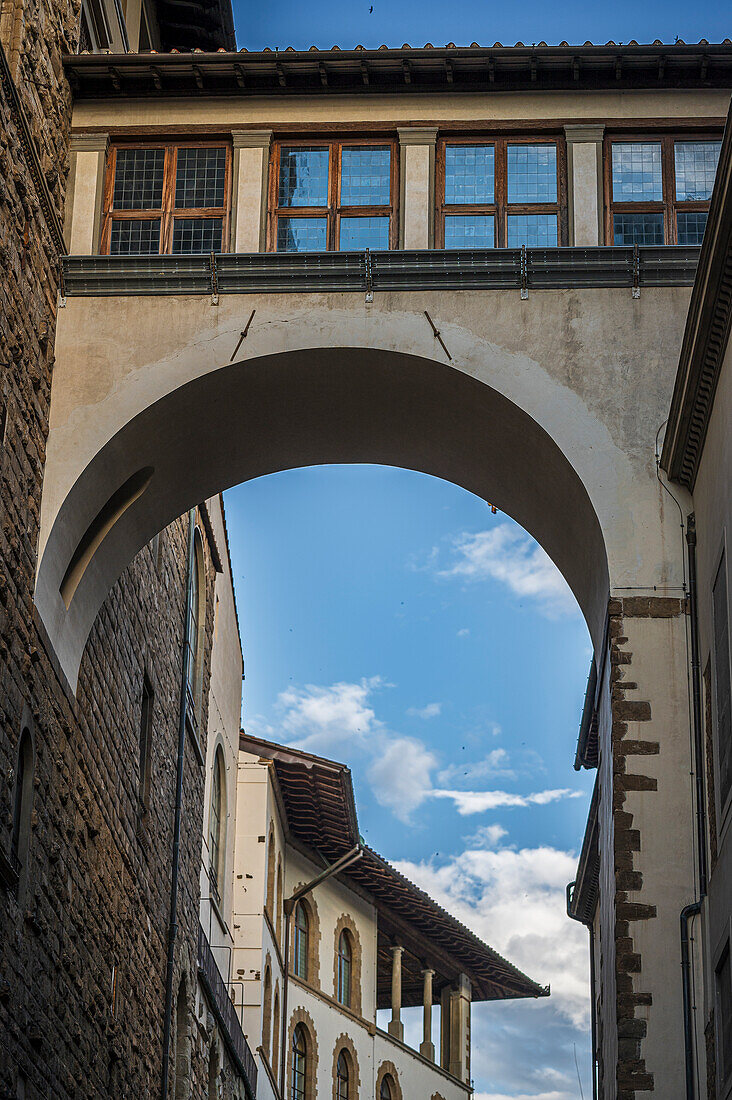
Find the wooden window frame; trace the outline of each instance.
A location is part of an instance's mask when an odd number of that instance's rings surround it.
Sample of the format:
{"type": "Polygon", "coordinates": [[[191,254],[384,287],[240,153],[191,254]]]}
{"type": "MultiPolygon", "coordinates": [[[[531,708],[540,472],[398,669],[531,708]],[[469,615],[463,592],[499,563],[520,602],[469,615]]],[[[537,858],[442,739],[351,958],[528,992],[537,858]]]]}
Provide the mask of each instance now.
{"type": "Polygon", "coordinates": [[[159,251],[150,255],[172,254],[174,218],[190,218],[202,220],[222,218],[222,236],[221,251],[229,251],[231,207],[232,153],[231,142],[223,138],[218,140],[162,140],[118,141],[111,144],[107,155],[104,191],[100,254],[110,255],[112,222],[159,219],[161,226],[159,251]],[[224,205],[220,207],[178,208],[174,207],[178,150],[192,148],[224,148],[226,154],[224,192],[224,205]],[[135,210],[116,210],[112,208],[117,157],[118,152],[133,149],[163,149],[165,153],[164,161],[162,202],[160,207],[135,210]]]}
{"type": "Polygon", "coordinates": [[[566,142],[562,135],[537,132],[512,134],[490,132],[483,135],[448,135],[438,138],[435,177],[436,196],[435,207],[435,248],[445,248],[445,217],[450,215],[479,216],[493,216],[495,220],[494,248],[506,248],[508,216],[527,214],[555,214],[557,218],[557,247],[568,244],[567,165],[566,142]],[[508,173],[507,146],[520,145],[554,145],[557,153],[557,201],[552,203],[508,203],[508,173]],[[471,145],[494,145],[494,202],[490,204],[449,204],[445,203],[446,183],[446,146],[466,146],[471,145]]]}
{"type": "Polygon", "coordinates": [[[282,216],[296,218],[326,217],[326,251],[341,251],[336,247],[340,236],[340,222],[342,217],[378,217],[389,216],[389,250],[399,248],[399,148],[397,140],[389,135],[369,137],[331,139],[314,135],[307,138],[290,139],[281,136],[271,144],[269,177],[267,251],[277,252],[278,219],[282,216]],[[327,148],[329,154],[328,205],[324,207],[279,207],[279,195],[281,147],[327,148]],[[390,150],[390,201],[388,205],[370,206],[343,206],[339,204],[342,152],[343,148],[364,147],[380,147],[388,146],[390,150]]]}
{"type": "Polygon", "coordinates": [[[719,131],[686,133],[682,131],[664,132],[647,131],[635,133],[624,132],[605,134],[603,144],[604,205],[605,241],[609,246],[614,244],[613,214],[618,213],[663,213],[664,245],[678,245],[677,216],[678,212],[708,212],[711,200],[676,200],[675,143],[680,142],[687,143],[721,141],[722,135],[719,131]],[[661,144],[661,158],[662,200],[653,202],[614,202],[612,186],[612,145],[617,144],[645,144],[661,144]]]}

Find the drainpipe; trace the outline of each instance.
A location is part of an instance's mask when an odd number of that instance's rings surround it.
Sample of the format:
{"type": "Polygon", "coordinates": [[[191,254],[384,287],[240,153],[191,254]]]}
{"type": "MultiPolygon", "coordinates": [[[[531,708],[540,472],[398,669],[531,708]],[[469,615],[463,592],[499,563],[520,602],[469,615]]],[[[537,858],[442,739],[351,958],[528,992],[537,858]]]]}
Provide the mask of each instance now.
{"type": "Polygon", "coordinates": [[[686,538],[688,551],[692,694],[692,710],[696,803],[696,818],[698,873],[698,900],[686,906],[680,914],[680,925],[686,1090],[687,1100],[695,1100],[696,1090],[694,1067],[694,1041],[691,996],[690,920],[701,912],[703,900],[707,892],[707,865],[706,832],[704,817],[705,796],[703,770],[704,764],[702,726],[702,714],[697,603],[696,539],[695,513],[691,513],[687,518],[686,538]]]}
{"type": "Polygon", "coordinates": [[[595,955],[595,934],[592,922],[584,920],[571,912],[571,898],[576,882],[567,884],[566,893],[566,903],[567,915],[572,919],[582,924],[588,929],[589,935],[590,969],[591,1022],[592,1074],[592,1092],[593,1100],[598,1100],[597,1063],[597,1029],[596,1006],[596,978],[595,955]]]}
{"type": "Polygon", "coordinates": [[[186,733],[186,709],[190,651],[191,580],[194,560],[195,508],[189,511],[187,582],[179,716],[178,745],[171,881],[165,995],[161,1099],[167,1100],[170,1069],[170,1052],[175,944],[178,927],[178,889],[183,786],[184,756],[186,733]]]}
{"type": "Polygon", "coordinates": [[[280,1096],[285,1097],[286,1040],[287,1036],[287,1005],[289,962],[289,938],[291,917],[297,903],[300,899],[334,874],[348,867],[362,857],[364,850],[364,845],[360,842],[308,883],[296,890],[283,904],[285,917],[283,970],[283,986],[279,1075],[280,1081],[280,1096]]]}

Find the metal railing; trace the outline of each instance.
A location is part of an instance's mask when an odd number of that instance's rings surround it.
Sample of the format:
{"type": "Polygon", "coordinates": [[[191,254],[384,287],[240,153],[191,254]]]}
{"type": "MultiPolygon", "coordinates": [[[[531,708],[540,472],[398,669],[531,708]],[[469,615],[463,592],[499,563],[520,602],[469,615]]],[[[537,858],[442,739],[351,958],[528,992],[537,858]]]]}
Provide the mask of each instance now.
{"type": "Polygon", "coordinates": [[[550,248],[422,250],[304,253],[223,253],[189,256],[77,256],[63,257],[61,297],[74,296],[244,294],[248,293],[363,292],[467,289],[472,290],[515,289],[524,295],[533,290],[573,288],[631,288],[636,295],[642,287],[692,286],[700,253],[697,246],[603,246],[550,248]]]}
{"type": "Polygon", "coordinates": [[[238,1015],[229,995],[227,987],[220,973],[204,930],[199,924],[198,937],[198,973],[230,1055],[244,1082],[250,1100],[255,1100],[256,1094],[257,1070],[256,1062],[244,1035],[238,1015]]]}

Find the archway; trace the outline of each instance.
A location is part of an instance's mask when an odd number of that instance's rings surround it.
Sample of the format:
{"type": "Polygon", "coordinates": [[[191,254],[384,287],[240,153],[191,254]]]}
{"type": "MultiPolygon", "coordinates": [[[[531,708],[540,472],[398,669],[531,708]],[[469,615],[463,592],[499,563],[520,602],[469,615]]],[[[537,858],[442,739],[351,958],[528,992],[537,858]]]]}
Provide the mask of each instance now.
{"type": "Polygon", "coordinates": [[[424,472],[452,482],[496,505],[522,525],[542,545],[567,580],[583,612],[595,644],[599,644],[605,624],[609,583],[608,561],[600,519],[583,480],[555,440],[537,420],[499,390],[453,366],[413,354],[372,348],[317,347],[261,356],[214,370],[176,387],[128,420],[91,459],[61,504],[47,536],[37,580],[36,604],[64,672],[74,686],[84,645],[95,616],[110,589],[130,560],[158,531],[192,505],[231,485],[278,470],[328,463],[375,463],[424,472]]]}

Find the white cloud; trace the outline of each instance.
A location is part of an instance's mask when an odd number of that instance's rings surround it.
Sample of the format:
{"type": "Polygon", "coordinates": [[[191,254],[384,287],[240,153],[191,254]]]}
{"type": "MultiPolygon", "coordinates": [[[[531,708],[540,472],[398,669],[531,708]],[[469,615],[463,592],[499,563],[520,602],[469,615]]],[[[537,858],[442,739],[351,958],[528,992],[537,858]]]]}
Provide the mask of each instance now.
{"type": "Polygon", "coordinates": [[[464,838],[468,844],[475,848],[496,847],[503,838],[508,835],[507,830],[498,824],[487,824],[479,827],[472,836],[464,838]]]}
{"type": "Polygon", "coordinates": [[[366,741],[383,728],[370,702],[370,693],[386,685],[380,677],[363,678],[357,683],[340,682],[327,687],[309,684],[302,688],[292,687],[280,693],[275,706],[276,725],[267,727],[267,735],[283,740],[294,746],[308,751],[323,752],[343,747],[346,742],[353,744],[366,741]]]}
{"type": "Polygon", "coordinates": [[[421,741],[412,738],[400,737],[386,741],[381,752],[373,761],[368,771],[368,778],[378,802],[387,807],[401,820],[408,824],[412,812],[421,804],[431,791],[432,786],[431,773],[437,764],[437,758],[421,741]]]}
{"type": "Polygon", "coordinates": [[[561,1091],[556,1091],[536,1093],[507,1094],[503,1093],[475,1093],[472,1100],[575,1100],[576,1094],[563,1090],[561,1091]]]}
{"type": "MultiPolygon", "coordinates": [[[[510,523],[502,523],[490,529],[474,533],[464,532],[453,540],[454,559],[450,565],[438,571],[437,575],[444,578],[456,578],[471,582],[477,582],[492,579],[505,583],[516,596],[535,600],[540,610],[549,617],[578,614],[577,604],[566,582],[554,564],[539,544],[520,528],[510,523]]],[[[436,560],[434,553],[430,557],[431,564],[436,560]]]]}
{"type": "MultiPolygon", "coordinates": [[[[551,997],[524,1007],[540,1014],[556,1014],[575,1028],[585,1028],[588,1023],[587,969],[588,963],[586,930],[565,915],[565,887],[576,875],[576,854],[546,846],[533,848],[469,848],[450,860],[437,864],[429,861],[397,863],[398,869],[499,952],[539,983],[551,985],[551,997]]],[[[539,1088],[548,1083],[537,1079],[539,1088]]],[[[534,1020],[532,1032],[540,1022],[534,1020]]],[[[534,1070],[542,1063],[534,1061],[534,1070]]]]}
{"type": "Polygon", "coordinates": [[[421,708],[411,707],[406,711],[407,715],[427,720],[432,718],[437,717],[441,714],[442,704],[438,702],[434,702],[428,704],[421,708]]]}
{"type": "Polygon", "coordinates": [[[524,795],[501,790],[481,791],[466,791],[442,789],[432,789],[431,796],[435,798],[452,799],[460,815],[465,816],[476,813],[480,813],[500,807],[525,807],[531,805],[543,805],[569,798],[583,797],[585,792],[564,788],[539,791],[524,795]]]}
{"type": "Polygon", "coordinates": [[[467,637],[470,633],[470,628],[462,628],[457,631],[457,637],[467,637]]]}
{"type": "Polygon", "coordinates": [[[509,757],[507,751],[503,748],[497,748],[488,753],[482,760],[466,763],[453,763],[438,774],[438,781],[442,784],[449,784],[456,781],[463,782],[468,782],[500,776],[507,778],[515,778],[515,772],[508,767],[509,757]]]}

